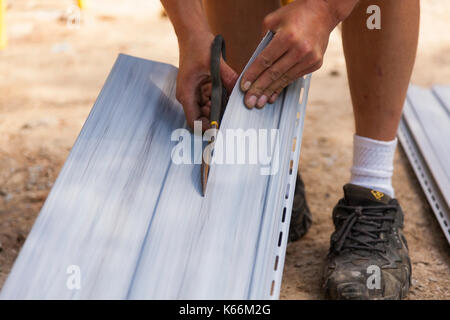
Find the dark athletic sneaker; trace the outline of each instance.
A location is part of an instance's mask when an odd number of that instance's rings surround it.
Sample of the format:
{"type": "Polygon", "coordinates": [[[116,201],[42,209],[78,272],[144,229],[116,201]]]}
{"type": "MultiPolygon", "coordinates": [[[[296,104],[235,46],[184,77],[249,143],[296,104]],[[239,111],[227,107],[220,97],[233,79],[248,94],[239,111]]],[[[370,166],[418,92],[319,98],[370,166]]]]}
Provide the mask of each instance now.
{"type": "Polygon", "coordinates": [[[378,191],[365,188],[348,183],[344,188],[344,198],[339,201],[333,211],[333,221],[336,229],[331,238],[331,245],[324,272],[324,286],[326,297],[330,299],[401,299],[405,297],[409,289],[411,278],[411,264],[408,255],[407,243],[402,231],[403,227],[403,213],[398,201],[378,191]]]}
{"type": "Polygon", "coordinates": [[[294,198],[291,216],[290,224],[288,241],[293,242],[298,240],[306,234],[310,227],[312,222],[311,213],[307,204],[306,200],[305,191],[305,186],[299,173],[297,177],[294,195],[294,198]]]}

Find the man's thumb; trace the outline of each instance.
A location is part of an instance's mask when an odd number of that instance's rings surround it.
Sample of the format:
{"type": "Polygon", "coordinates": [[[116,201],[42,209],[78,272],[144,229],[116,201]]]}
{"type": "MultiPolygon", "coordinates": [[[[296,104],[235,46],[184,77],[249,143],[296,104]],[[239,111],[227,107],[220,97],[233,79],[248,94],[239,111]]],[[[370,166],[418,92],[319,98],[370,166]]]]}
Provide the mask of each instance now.
{"type": "Polygon", "coordinates": [[[222,58],[220,66],[221,77],[223,84],[223,86],[227,89],[228,93],[231,93],[238,79],[239,76],[222,58]]]}

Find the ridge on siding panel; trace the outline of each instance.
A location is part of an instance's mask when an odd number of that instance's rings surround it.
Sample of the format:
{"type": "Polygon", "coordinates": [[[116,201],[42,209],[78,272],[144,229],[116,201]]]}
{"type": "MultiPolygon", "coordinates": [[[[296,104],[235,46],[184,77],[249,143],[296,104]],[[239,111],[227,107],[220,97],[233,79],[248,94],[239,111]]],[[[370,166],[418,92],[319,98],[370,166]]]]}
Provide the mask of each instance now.
{"type": "Polygon", "coordinates": [[[445,86],[439,85],[435,85],[432,90],[434,95],[437,97],[440,103],[445,109],[448,115],[449,118],[450,116],[450,85],[445,86]]]}
{"type": "MultiPolygon", "coordinates": [[[[230,138],[225,132],[231,129],[251,134],[252,130],[274,132],[274,148],[269,148],[269,162],[252,164],[212,164],[206,196],[201,197],[200,164],[175,164],[171,157],[179,140],[173,138],[174,130],[186,128],[183,111],[175,97],[176,67],[120,54],[40,214],[17,259],[0,295],[2,299],[237,299],[278,299],[281,280],[309,83],[309,76],[290,85],[275,103],[261,110],[249,110],[244,107],[242,94],[238,87],[234,87],[219,131],[224,134],[224,146],[230,138]],[[74,288],[73,273],[79,272],[80,288],[74,288]],[[268,170],[274,174],[260,174],[268,170]],[[303,99],[299,105],[300,90],[303,99]],[[274,269],[275,260],[279,267],[274,269]]],[[[202,144],[202,138],[185,130],[183,137],[198,146],[202,144]]],[[[271,40],[272,34],[268,33],[252,57],[251,62],[271,40]]],[[[202,149],[195,149],[192,158],[199,159],[202,149]]],[[[214,160],[221,155],[217,150],[214,160]]]]}
{"type": "Polygon", "coordinates": [[[399,138],[435,215],[450,244],[450,130],[450,87],[436,86],[430,90],[411,85],[408,91],[407,97],[399,130],[399,138]]]}
{"type": "Polygon", "coordinates": [[[412,132],[423,154],[428,166],[445,197],[448,206],[450,207],[450,132],[450,117],[446,111],[445,107],[435,96],[432,91],[412,85],[408,91],[408,99],[410,107],[405,110],[407,117],[407,121],[410,126],[414,125],[416,130],[412,132]],[[415,114],[410,116],[410,111],[415,114]]]}
{"type": "Polygon", "coordinates": [[[115,64],[30,233],[1,292],[1,299],[54,299],[125,298],[140,252],[140,248],[150,222],[170,164],[170,146],[168,138],[173,130],[184,125],[184,117],[174,98],[177,69],[169,65],[151,62],[120,54],[115,64]],[[81,290],[71,289],[69,276],[72,272],[80,275],[81,290]]]}

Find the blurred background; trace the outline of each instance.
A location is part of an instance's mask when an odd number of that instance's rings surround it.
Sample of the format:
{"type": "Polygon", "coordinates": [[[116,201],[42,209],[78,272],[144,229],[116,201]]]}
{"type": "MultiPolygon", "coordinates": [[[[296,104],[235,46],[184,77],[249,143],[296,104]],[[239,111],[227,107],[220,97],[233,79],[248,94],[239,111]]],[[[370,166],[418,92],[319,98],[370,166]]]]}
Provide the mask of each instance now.
{"type": "MultiPolygon", "coordinates": [[[[75,140],[118,54],[123,53],[157,61],[178,65],[178,50],[176,36],[158,0],[134,0],[130,1],[108,0],[8,0],[4,16],[5,36],[0,39],[0,289],[3,284],[13,263],[75,140]]],[[[332,35],[323,67],[313,75],[301,154],[300,169],[306,184],[307,199],[313,214],[313,226],[304,239],[288,246],[281,297],[285,299],[321,299],[320,280],[323,260],[327,253],[330,235],[332,231],[331,210],[342,194],[341,186],[349,180],[352,155],[353,118],[339,30],[335,30],[332,35]]],[[[400,146],[395,161],[394,187],[405,212],[405,226],[413,267],[413,282],[408,299],[450,299],[450,251],[446,240],[423,194],[405,155],[400,146]]],[[[419,85],[450,84],[450,0],[423,0],[422,5],[421,30],[418,54],[412,82],[419,85]]]]}

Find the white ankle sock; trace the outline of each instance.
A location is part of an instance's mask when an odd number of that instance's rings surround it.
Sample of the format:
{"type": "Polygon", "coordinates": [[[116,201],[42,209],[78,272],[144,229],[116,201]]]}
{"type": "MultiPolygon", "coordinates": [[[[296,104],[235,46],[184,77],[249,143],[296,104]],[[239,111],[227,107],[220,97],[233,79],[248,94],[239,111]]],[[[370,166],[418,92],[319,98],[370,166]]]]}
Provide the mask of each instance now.
{"type": "Polygon", "coordinates": [[[392,186],[391,179],[393,172],[393,163],[395,151],[397,144],[397,138],[391,141],[381,141],[359,136],[355,134],[354,137],[353,160],[353,165],[351,169],[351,179],[350,183],[377,190],[385,193],[394,198],[394,191],[392,186]]]}

